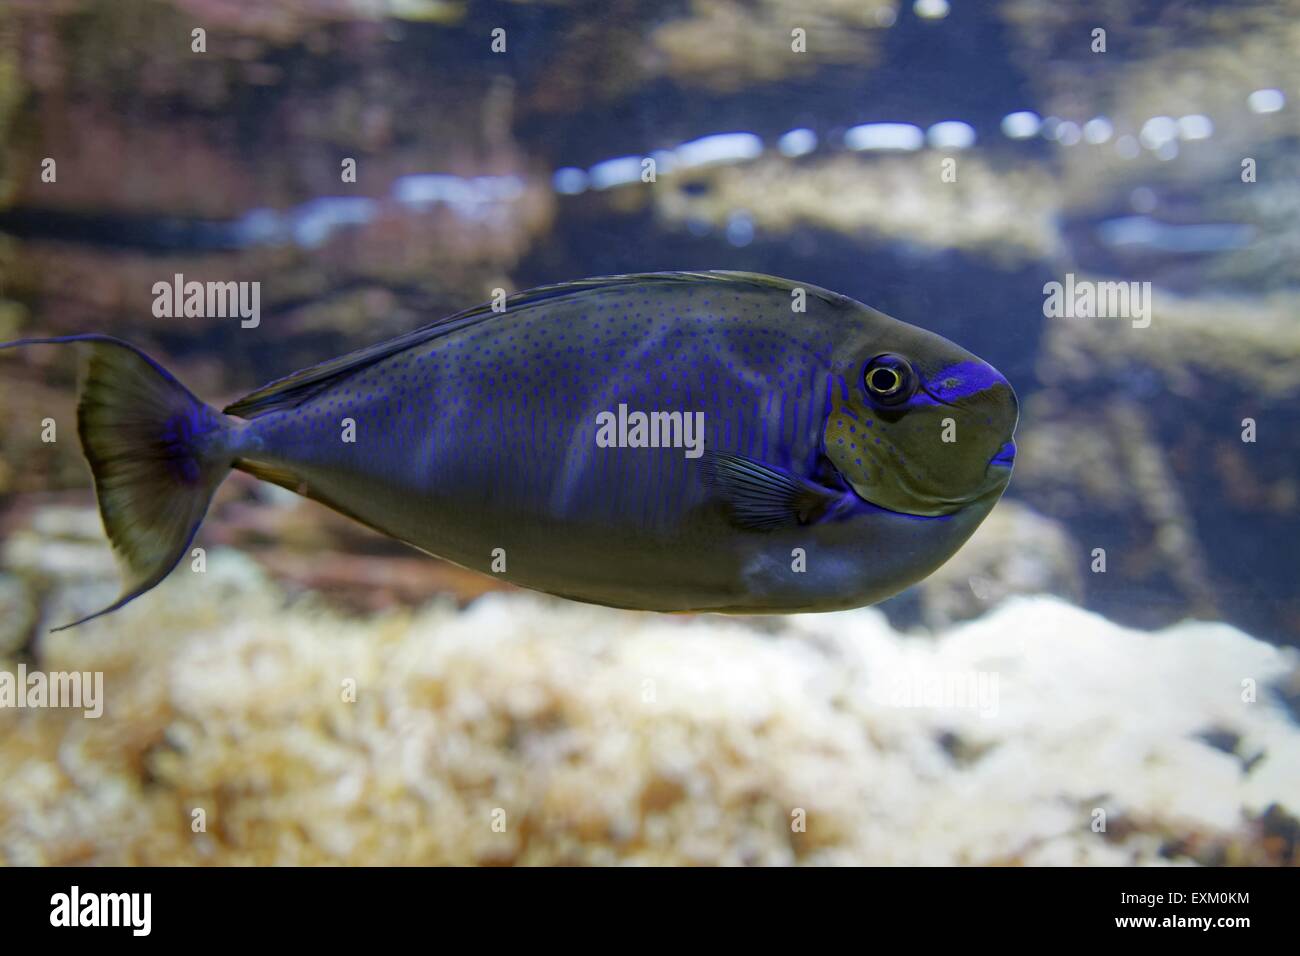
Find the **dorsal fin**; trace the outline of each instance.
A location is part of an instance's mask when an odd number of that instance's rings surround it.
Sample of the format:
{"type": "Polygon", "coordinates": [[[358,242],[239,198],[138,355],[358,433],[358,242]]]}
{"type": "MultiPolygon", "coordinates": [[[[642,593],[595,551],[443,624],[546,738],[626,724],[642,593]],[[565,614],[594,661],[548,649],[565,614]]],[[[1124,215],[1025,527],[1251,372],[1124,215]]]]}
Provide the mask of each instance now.
{"type": "MultiPolygon", "coordinates": [[[[548,300],[640,282],[729,282],[785,289],[796,288],[795,282],[754,273],[706,271],[632,274],[599,277],[534,288],[508,297],[504,311],[493,311],[488,303],[437,320],[418,329],[307,368],[272,382],[224,408],[224,413],[248,419],[282,408],[296,406],[329,387],[338,380],[406,349],[489,319],[507,316],[548,300]]],[[[834,302],[848,302],[846,298],[810,285],[802,285],[808,292],[834,302]]]]}

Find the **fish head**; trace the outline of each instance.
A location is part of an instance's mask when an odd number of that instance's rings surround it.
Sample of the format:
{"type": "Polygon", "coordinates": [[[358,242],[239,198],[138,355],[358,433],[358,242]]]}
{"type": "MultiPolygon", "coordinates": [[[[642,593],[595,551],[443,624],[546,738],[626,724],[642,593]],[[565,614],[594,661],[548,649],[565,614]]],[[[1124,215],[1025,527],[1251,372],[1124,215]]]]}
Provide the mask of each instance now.
{"type": "Polygon", "coordinates": [[[940,336],[875,313],[873,333],[852,349],[841,382],[832,389],[831,408],[823,436],[826,455],[861,499],[888,510],[918,516],[946,515],[1001,495],[1010,478],[1015,452],[1014,433],[1018,419],[1018,400],[1010,384],[994,367],[940,336]]]}

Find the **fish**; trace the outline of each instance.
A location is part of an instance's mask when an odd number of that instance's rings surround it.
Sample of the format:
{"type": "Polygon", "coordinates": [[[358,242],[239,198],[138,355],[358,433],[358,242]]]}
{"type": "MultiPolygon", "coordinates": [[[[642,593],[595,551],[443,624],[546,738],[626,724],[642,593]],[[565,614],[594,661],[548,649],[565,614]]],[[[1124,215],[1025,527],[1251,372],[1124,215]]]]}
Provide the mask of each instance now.
{"type": "Polygon", "coordinates": [[[97,333],[2,342],[0,350],[43,345],[75,346],[83,355],[77,426],[107,535],[122,571],[123,589],[116,602],[65,627],[117,610],[164,580],[192,544],[217,486],[234,469],[292,490],[416,549],[526,588],[588,603],[641,611],[752,614],[830,611],[874,604],[924,579],[959,549],[1003,495],[1014,465],[1018,401],[1012,386],[994,367],[939,335],[821,287],[754,273],[702,271],[607,276],[541,287],[467,310],[286,376],[218,410],[195,397],[155,360],[123,340],[97,333]]]}

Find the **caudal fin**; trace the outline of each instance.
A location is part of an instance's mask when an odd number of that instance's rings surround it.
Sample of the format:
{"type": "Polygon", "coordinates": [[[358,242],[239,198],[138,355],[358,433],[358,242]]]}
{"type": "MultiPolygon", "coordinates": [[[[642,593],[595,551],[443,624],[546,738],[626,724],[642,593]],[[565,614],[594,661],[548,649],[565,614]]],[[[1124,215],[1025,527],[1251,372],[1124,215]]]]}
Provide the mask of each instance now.
{"type": "Polygon", "coordinates": [[[215,489],[229,472],[232,460],[229,443],[232,421],[197,399],[168,372],[134,346],[106,335],[81,335],[0,343],[0,349],[43,344],[75,344],[83,354],[83,371],[78,404],[78,426],[83,452],[91,467],[103,524],[122,569],[125,584],[121,597],[110,606],[55,630],[62,630],[118,609],[161,582],[185,553],[204,516],[215,489]]]}

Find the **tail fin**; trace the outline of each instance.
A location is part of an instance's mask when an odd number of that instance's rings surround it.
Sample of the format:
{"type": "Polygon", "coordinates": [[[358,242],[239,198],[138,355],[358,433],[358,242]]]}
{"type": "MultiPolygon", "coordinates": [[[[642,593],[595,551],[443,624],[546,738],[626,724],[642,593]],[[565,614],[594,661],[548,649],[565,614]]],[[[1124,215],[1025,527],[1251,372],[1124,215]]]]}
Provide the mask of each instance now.
{"type": "Polygon", "coordinates": [[[123,595],[108,607],[56,630],[72,627],[118,609],[158,584],[185,554],[205,514],[214,491],[231,468],[229,442],[232,421],[197,399],[163,368],[133,346],[105,335],[81,335],[0,343],[0,349],[39,344],[76,344],[84,355],[78,407],[78,426],[83,452],[91,467],[103,524],[124,574],[123,595]]]}

